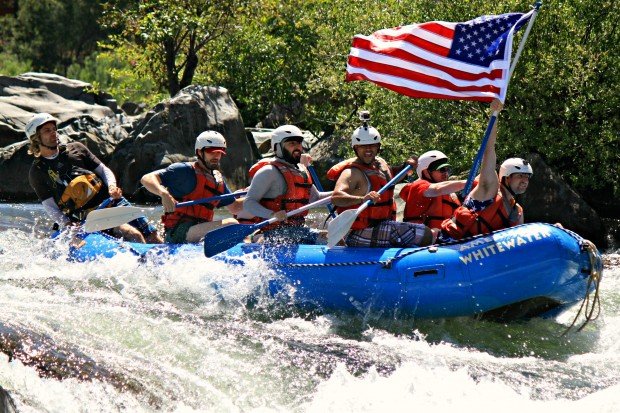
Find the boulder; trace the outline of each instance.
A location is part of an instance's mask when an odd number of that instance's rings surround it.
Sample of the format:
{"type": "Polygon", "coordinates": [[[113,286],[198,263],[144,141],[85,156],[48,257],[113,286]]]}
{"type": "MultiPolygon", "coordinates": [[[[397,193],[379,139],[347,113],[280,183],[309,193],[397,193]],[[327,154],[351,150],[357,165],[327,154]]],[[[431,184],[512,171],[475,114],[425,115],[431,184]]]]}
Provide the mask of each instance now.
{"type": "Polygon", "coordinates": [[[517,198],[525,210],[525,222],[537,222],[560,223],[566,228],[571,230],[592,241],[599,247],[605,247],[607,243],[603,222],[595,210],[588,205],[579,194],[574,191],[563,179],[546,164],[539,154],[530,154],[525,158],[531,163],[534,173],[526,193],[517,198]]]}
{"type": "Polygon", "coordinates": [[[28,181],[29,170],[33,160],[32,156],[27,154],[28,145],[28,141],[22,141],[0,149],[0,175],[3,179],[0,179],[0,200],[7,201],[19,201],[36,199],[36,196],[28,181]]]}
{"type": "Polygon", "coordinates": [[[91,84],[56,75],[41,73],[26,73],[16,77],[0,76],[0,130],[0,145],[4,146],[24,139],[23,130],[34,113],[45,112],[52,114],[61,121],[61,125],[73,119],[88,115],[95,119],[114,116],[114,109],[117,103],[108,93],[93,93],[91,84]]]}
{"type": "MultiPolygon", "coordinates": [[[[167,166],[173,163],[194,160],[194,146],[196,137],[205,130],[216,130],[224,135],[227,140],[228,150],[222,161],[222,171],[230,186],[235,188],[245,186],[248,181],[247,169],[256,159],[245,132],[243,122],[237,107],[226,89],[221,87],[203,86],[188,86],[172,98],[158,104],[136,123],[130,137],[119,144],[108,165],[117,175],[120,184],[127,194],[133,194],[139,187],[139,180],[144,174],[167,166]]],[[[135,195],[140,200],[140,195],[135,195]]]]}
{"type": "Polygon", "coordinates": [[[127,101],[122,104],[121,108],[127,115],[131,116],[135,116],[140,114],[146,111],[147,107],[146,104],[142,103],[136,103],[127,101]]]}

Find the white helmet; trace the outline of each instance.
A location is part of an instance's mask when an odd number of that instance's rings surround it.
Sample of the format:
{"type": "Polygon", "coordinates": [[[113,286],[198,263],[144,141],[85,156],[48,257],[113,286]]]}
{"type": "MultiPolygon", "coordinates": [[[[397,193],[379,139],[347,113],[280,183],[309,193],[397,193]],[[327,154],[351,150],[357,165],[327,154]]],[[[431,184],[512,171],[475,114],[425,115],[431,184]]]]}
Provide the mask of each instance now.
{"type": "Polygon", "coordinates": [[[226,141],[222,134],[216,131],[203,131],[196,139],[195,146],[195,150],[200,150],[206,148],[220,148],[224,153],[227,146],[226,141]]]}
{"type": "Polygon", "coordinates": [[[501,183],[503,177],[508,176],[514,173],[526,173],[531,175],[533,174],[533,170],[530,164],[525,160],[521,158],[509,158],[504,161],[501,165],[499,171],[499,178],[501,183]]]}
{"type": "Polygon", "coordinates": [[[361,126],[352,133],[351,140],[352,146],[361,145],[366,145],[380,143],[381,141],[381,137],[377,129],[373,127],[369,126],[361,126]]]}
{"type": "Polygon", "coordinates": [[[416,170],[418,177],[422,178],[422,172],[427,169],[432,163],[439,160],[443,160],[448,161],[448,157],[442,152],[437,150],[432,150],[422,154],[418,159],[418,165],[416,170]]]}
{"type": "Polygon", "coordinates": [[[303,135],[301,130],[297,127],[293,125],[284,125],[277,128],[272,132],[271,139],[271,146],[272,150],[276,151],[276,145],[281,143],[285,140],[289,138],[300,138],[303,142],[303,135]]]}
{"type": "Polygon", "coordinates": [[[32,138],[36,133],[38,128],[44,124],[50,122],[54,122],[56,126],[60,120],[47,113],[39,113],[35,115],[31,119],[26,126],[25,131],[28,139],[32,138]]]}

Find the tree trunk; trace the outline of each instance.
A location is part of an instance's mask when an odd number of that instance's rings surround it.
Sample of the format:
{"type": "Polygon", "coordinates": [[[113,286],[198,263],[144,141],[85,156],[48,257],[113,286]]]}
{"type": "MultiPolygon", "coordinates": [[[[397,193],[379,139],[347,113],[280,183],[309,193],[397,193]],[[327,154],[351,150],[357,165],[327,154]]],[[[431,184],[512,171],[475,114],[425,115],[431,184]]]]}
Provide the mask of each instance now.
{"type": "Polygon", "coordinates": [[[180,88],[178,79],[178,75],[175,63],[176,61],[175,46],[174,42],[170,38],[164,42],[165,54],[165,62],[167,75],[168,85],[168,90],[171,98],[172,97],[177,94],[181,88],[180,88]]]}
{"type": "Polygon", "coordinates": [[[195,71],[198,65],[199,60],[196,53],[193,51],[189,51],[187,59],[187,63],[180,83],[180,87],[183,88],[187,86],[191,85],[195,71]]]}

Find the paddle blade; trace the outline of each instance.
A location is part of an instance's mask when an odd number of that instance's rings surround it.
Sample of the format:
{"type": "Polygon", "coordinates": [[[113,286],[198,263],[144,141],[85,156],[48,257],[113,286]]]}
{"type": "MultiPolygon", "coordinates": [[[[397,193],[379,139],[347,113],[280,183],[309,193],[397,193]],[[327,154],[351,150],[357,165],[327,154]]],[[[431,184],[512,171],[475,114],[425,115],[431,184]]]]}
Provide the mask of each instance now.
{"type": "Polygon", "coordinates": [[[141,208],[124,206],[120,206],[118,207],[108,208],[93,210],[87,216],[83,228],[85,232],[94,232],[116,227],[140,217],[144,216],[144,212],[141,208]]]}
{"type": "Polygon", "coordinates": [[[328,224],[328,247],[331,248],[335,246],[340,240],[344,238],[350,229],[358,214],[356,210],[346,210],[341,213],[328,224]]]}
{"type": "Polygon", "coordinates": [[[243,242],[244,238],[254,232],[258,229],[257,225],[237,224],[225,226],[208,232],[205,237],[204,242],[204,253],[206,257],[211,257],[229,249],[241,242],[243,242]]]}

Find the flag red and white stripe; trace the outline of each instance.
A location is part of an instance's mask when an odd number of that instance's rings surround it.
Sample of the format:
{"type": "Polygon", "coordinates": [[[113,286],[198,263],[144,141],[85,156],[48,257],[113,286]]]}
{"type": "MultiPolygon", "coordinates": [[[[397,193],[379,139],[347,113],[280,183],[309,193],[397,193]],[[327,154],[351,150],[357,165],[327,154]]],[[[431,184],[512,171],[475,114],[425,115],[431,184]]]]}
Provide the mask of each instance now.
{"type": "Polygon", "coordinates": [[[380,30],[369,36],[359,35],[354,36],[348,59],[346,81],[366,80],[404,95],[416,98],[492,101],[496,97],[503,101],[507,90],[513,33],[531,17],[531,12],[526,14],[515,13],[497,16],[483,16],[465,23],[452,23],[438,21],[380,30]]]}

